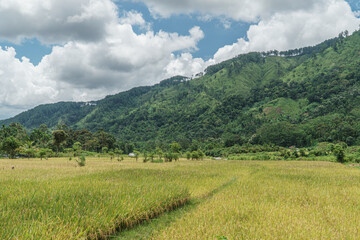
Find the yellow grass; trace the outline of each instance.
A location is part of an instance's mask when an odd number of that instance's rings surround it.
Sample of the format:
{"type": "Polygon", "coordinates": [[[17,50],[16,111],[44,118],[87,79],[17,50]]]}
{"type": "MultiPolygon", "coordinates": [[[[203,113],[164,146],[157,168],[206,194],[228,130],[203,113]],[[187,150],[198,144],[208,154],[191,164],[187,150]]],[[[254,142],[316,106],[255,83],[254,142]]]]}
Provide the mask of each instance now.
{"type": "Polygon", "coordinates": [[[183,216],[166,228],[153,233],[153,239],[217,239],[217,237],[224,236],[228,239],[358,239],[360,226],[360,170],[333,163],[315,162],[238,162],[238,169],[230,173],[237,176],[237,181],[228,187],[183,216]]]}
{"type": "Polygon", "coordinates": [[[121,162],[104,158],[89,158],[85,167],[79,168],[77,164],[64,158],[48,160],[0,160],[0,239],[76,239],[106,237],[114,232],[141,222],[184,203],[189,199],[197,202],[195,206],[183,212],[164,228],[152,229],[152,239],[216,239],[221,236],[231,239],[357,239],[359,235],[360,217],[360,170],[335,163],[319,162],[305,162],[208,161],[187,161],[183,159],[179,162],[158,164],[137,162],[132,158],[121,162]]]}

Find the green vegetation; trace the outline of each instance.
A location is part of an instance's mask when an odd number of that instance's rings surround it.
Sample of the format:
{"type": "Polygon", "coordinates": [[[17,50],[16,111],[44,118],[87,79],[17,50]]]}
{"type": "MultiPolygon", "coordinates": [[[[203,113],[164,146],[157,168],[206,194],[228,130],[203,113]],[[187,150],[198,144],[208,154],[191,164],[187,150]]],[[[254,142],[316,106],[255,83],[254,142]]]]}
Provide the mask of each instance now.
{"type": "MultiPolygon", "coordinates": [[[[151,152],[158,146],[167,152],[166,146],[175,141],[180,144],[182,150],[195,151],[195,145],[200,144],[203,151],[248,143],[261,145],[270,144],[286,147],[292,146],[303,147],[313,146],[320,142],[344,142],[350,145],[360,145],[360,112],[358,107],[360,103],[360,31],[350,36],[342,34],[317,46],[283,52],[272,51],[267,53],[249,53],[210,67],[202,77],[190,80],[183,77],[174,77],[151,87],[140,87],[108,97],[100,101],[88,103],[60,103],[41,106],[0,123],[20,122],[28,131],[36,130],[41,124],[45,124],[52,130],[62,130],[56,127],[64,124],[77,131],[89,131],[93,134],[103,131],[112,134],[123,146],[119,148],[126,153],[136,150],[151,152]]],[[[95,143],[88,142],[88,149],[98,148],[95,143]]],[[[216,157],[216,151],[210,154],[216,157]]],[[[34,136],[42,136],[35,132],[34,136]]]]}

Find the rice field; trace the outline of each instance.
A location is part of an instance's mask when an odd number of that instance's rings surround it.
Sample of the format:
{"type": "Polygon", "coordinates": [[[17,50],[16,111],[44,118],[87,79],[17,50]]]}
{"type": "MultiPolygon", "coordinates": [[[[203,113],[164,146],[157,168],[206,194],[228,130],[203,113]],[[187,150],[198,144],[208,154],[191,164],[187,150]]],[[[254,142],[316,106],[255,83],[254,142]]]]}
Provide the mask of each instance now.
{"type": "Polygon", "coordinates": [[[254,161],[191,161],[183,160],[173,163],[144,163],[129,159],[119,162],[104,158],[89,158],[85,167],[78,167],[74,161],[59,158],[47,160],[31,159],[12,160],[0,159],[0,239],[108,239],[194,239],[358,239],[360,222],[360,169],[335,163],[322,162],[254,161]]]}

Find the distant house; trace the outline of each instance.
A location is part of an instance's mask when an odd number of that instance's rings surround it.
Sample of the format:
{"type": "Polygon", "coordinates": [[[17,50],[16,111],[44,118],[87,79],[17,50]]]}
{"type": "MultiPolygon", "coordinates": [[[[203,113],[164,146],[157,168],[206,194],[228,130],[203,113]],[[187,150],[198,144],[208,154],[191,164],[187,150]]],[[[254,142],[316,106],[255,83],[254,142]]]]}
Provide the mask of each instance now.
{"type": "Polygon", "coordinates": [[[136,154],[134,153],[129,153],[128,156],[131,157],[136,157],[136,154]]]}

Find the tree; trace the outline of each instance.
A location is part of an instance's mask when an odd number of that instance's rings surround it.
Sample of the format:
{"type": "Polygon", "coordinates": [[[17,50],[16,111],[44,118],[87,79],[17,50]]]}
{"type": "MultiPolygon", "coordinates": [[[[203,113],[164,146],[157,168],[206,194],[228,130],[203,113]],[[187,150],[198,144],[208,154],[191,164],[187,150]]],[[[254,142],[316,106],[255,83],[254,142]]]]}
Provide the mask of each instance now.
{"type": "Polygon", "coordinates": [[[76,157],[76,155],[80,157],[81,153],[82,147],[80,142],[75,142],[72,147],[73,150],[75,154],[76,157]]]}
{"type": "Polygon", "coordinates": [[[16,155],[17,149],[21,146],[20,142],[14,137],[12,136],[4,139],[1,145],[1,150],[9,155],[9,158],[15,158],[15,153],[16,155]]]}
{"type": "Polygon", "coordinates": [[[113,151],[109,151],[108,153],[110,157],[110,160],[112,160],[114,156],[115,155],[113,151]]]}
{"type": "Polygon", "coordinates": [[[109,148],[107,147],[102,147],[102,153],[106,154],[107,153],[108,153],[109,148]]]}
{"type": "Polygon", "coordinates": [[[144,158],[143,161],[144,162],[148,162],[148,155],[146,151],[143,153],[144,158]]]}
{"type": "Polygon", "coordinates": [[[191,159],[191,154],[188,150],[186,153],[186,157],[188,161],[189,160],[191,159]]]}
{"type": "Polygon", "coordinates": [[[40,127],[33,130],[30,135],[30,140],[34,142],[34,145],[44,148],[44,147],[48,146],[48,144],[51,139],[51,134],[46,125],[45,124],[41,124],[40,127]]]}
{"type": "Polygon", "coordinates": [[[116,160],[120,161],[120,157],[123,153],[123,151],[117,148],[117,150],[116,148],[114,153],[118,156],[117,157],[118,159],[116,160]]]}
{"type": "Polygon", "coordinates": [[[132,152],[135,154],[136,161],[137,163],[140,153],[140,152],[135,150],[135,151],[132,152]]]}
{"type": "Polygon", "coordinates": [[[345,161],[345,155],[344,148],[341,144],[337,144],[334,146],[333,153],[336,157],[337,162],[344,163],[345,161]]]}
{"type": "Polygon", "coordinates": [[[47,151],[46,149],[40,149],[39,152],[39,156],[41,160],[45,157],[46,157],[47,151]]]}
{"type": "Polygon", "coordinates": [[[33,146],[33,142],[31,141],[26,141],[24,145],[19,148],[21,154],[25,155],[29,158],[35,154],[35,150],[33,146]]]}
{"type": "Polygon", "coordinates": [[[57,153],[59,152],[60,146],[62,143],[66,141],[67,137],[67,135],[65,131],[63,130],[56,130],[52,132],[53,136],[53,140],[54,144],[57,148],[57,153]]]}
{"type": "Polygon", "coordinates": [[[179,153],[181,148],[180,144],[176,142],[174,142],[170,144],[170,151],[173,153],[179,153]]]}
{"type": "Polygon", "coordinates": [[[116,141],[115,137],[112,135],[103,131],[104,130],[99,130],[93,135],[98,139],[100,150],[101,152],[103,148],[106,147],[109,149],[113,149],[115,145],[116,141]]]}
{"type": "Polygon", "coordinates": [[[191,154],[191,159],[194,160],[199,160],[200,156],[198,151],[193,151],[191,154]]]}
{"type": "Polygon", "coordinates": [[[160,160],[161,160],[163,153],[162,149],[158,147],[157,147],[155,151],[156,151],[156,156],[157,154],[160,160]]]}
{"type": "Polygon", "coordinates": [[[154,155],[155,156],[154,152],[150,152],[150,155],[149,155],[151,163],[154,159],[154,155]]]}

